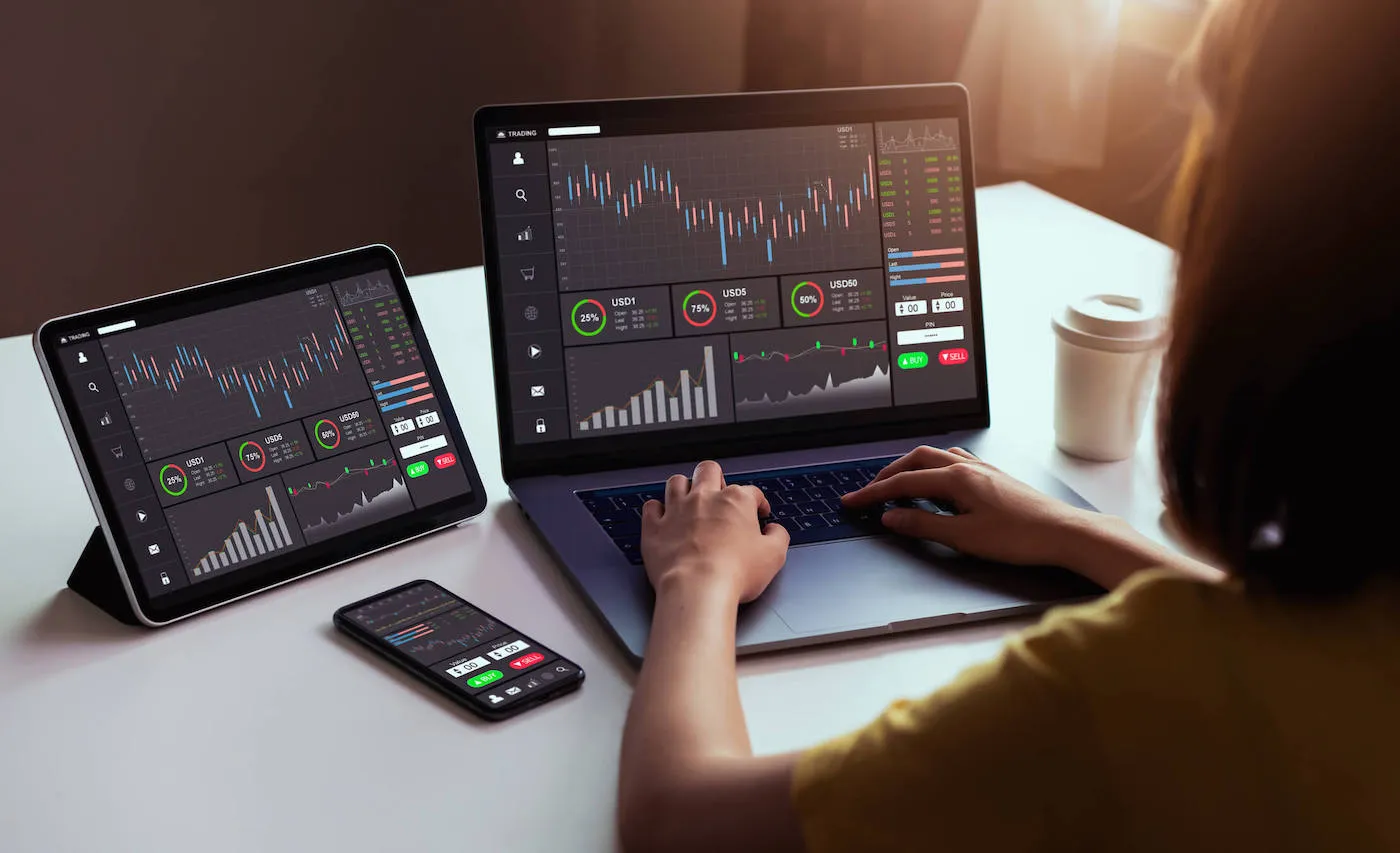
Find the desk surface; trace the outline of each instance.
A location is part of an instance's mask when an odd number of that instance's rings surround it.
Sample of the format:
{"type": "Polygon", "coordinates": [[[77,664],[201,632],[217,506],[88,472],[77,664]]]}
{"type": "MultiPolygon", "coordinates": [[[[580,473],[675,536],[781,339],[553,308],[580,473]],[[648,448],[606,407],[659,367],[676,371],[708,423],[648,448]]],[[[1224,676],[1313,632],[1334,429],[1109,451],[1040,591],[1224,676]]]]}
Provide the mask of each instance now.
{"type": "MultiPolygon", "coordinates": [[[[7,850],[435,850],[474,842],[503,850],[612,850],[617,748],[634,675],[508,501],[499,468],[482,270],[475,268],[416,277],[410,286],[492,501],[480,520],[159,631],[122,627],[64,589],[65,577],[96,522],[26,338],[0,340],[0,374],[8,378],[0,446],[7,447],[10,489],[0,518],[0,757],[0,835],[7,850]],[[335,635],[329,615],[347,602],[417,577],[432,578],[578,661],[589,674],[581,692],[505,723],[483,724],[335,635]]],[[[1109,291],[1160,299],[1172,273],[1166,247],[1025,184],[978,190],[993,429],[1048,466],[1091,501],[1163,542],[1156,468],[1147,434],[1133,459],[1110,465],[1080,463],[1054,451],[1052,430],[1053,358],[1052,308],[1077,295],[1109,291]]],[[[898,696],[924,694],[995,651],[1005,633],[1027,623],[1008,621],[747,658],[740,665],[741,695],[756,750],[767,753],[799,748],[861,724],[898,696]]]]}

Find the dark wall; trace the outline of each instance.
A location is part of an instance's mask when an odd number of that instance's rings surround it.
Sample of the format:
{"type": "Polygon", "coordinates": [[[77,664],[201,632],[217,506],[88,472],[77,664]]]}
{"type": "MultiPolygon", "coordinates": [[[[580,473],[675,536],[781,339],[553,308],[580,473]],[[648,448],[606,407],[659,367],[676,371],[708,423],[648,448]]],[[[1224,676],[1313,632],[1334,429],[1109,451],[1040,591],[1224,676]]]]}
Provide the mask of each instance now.
{"type": "Polygon", "coordinates": [[[394,246],[411,274],[481,262],[470,124],[473,109],[486,102],[734,90],[741,86],[744,0],[709,0],[697,7],[646,0],[573,0],[562,2],[323,0],[94,3],[75,0],[7,2],[0,30],[0,283],[6,296],[0,335],[31,331],[46,317],[380,240],[394,246]]]}

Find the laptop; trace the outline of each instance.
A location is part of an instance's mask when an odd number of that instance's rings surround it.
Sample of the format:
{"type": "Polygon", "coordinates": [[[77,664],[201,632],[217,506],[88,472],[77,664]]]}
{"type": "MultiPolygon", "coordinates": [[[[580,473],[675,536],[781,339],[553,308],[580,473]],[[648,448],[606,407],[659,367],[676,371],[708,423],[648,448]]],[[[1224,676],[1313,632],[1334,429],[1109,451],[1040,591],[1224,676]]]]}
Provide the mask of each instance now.
{"type": "Polygon", "coordinates": [[[885,464],[919,444],[965,447],[1054,495],[1084,507],[1087,502],[1042,469],[1022,465],[996,445],[990,423],[967,92],[956,84],[483,107],[474,120],[503,475],[515,501],[621,646],[635,660],[644,653],[654,599],[640,557],[640,508],[673,473],[691,473],[698,459],[719,459],[729,482],[760,486],[793,539],[785,569],[760,599],[740,610],[737,639],[740,654],[1026,613],[1101,592],[1067,571],[999,566],[882,533],[878,522],[842,511],[838,496],[869,481],[885,464]]]}

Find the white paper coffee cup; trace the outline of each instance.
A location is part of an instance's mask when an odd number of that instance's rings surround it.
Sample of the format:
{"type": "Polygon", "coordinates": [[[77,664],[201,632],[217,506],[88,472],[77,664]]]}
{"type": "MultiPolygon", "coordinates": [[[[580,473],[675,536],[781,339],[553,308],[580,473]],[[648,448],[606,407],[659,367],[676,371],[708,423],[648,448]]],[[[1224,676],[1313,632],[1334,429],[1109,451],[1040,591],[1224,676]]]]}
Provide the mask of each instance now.
{"type": "Polygon", "coordinates": [[[1054,420],[1057,446],[1068,454],[1096,461],[1113,461],[1131,457],[1138,442],[1165,335],[1164,317],[1147,309],[1139,298],[1116,295],[1093,295],[1065,306],[1052,319],[1057,341],[1054,420]]]}

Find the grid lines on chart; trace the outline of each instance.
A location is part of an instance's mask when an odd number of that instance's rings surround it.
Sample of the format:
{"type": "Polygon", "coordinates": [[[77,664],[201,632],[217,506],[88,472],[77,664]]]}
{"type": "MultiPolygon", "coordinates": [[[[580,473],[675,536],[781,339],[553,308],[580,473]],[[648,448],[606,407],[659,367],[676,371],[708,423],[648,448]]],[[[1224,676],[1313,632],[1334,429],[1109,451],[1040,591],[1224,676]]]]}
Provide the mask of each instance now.
{"type": "Polygon", "coordinates": [[[879,262],[878,209],[874,202],[873,129],[868,123],[841,127],[827,126],[557,141],[550,145],[550,168],[561,290],[632,286],[868,266],[879,262]]]}

